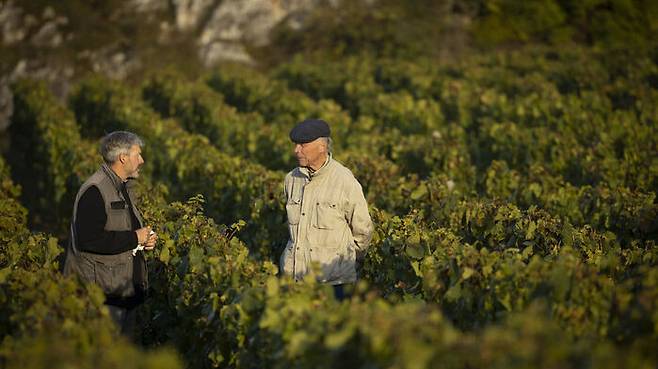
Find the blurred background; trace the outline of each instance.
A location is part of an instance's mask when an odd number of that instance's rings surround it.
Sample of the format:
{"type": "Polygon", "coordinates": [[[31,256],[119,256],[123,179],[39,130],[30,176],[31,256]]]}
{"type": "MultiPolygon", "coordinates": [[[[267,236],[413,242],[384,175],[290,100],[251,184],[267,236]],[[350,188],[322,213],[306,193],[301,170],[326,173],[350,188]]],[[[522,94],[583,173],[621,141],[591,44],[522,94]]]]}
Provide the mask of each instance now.
{"type": "Polygon", "coordinates": [[[466,55],[540,44],[564,49],[577,45],[599,50],[636,49],[652,50],[658,31],[658,2],[649,0],[590,0],[586,1],[544,0],[521,1],[509,0],[209,0],[91,0],[2,0],[0,4],[0,128],[6,128],[12,109],[10,83],[25,76],[46,80],[58,97],[65,97],[74,81],[92,72],[100,73],[115,79],[139,81],[145,71],[166,67],[194,77],[223,62],[238,62],[264,69],[271,68],[301,56],[315,61],[362,55],[408,59],[427,58],[444,63],[456,62],[466,55]]]}

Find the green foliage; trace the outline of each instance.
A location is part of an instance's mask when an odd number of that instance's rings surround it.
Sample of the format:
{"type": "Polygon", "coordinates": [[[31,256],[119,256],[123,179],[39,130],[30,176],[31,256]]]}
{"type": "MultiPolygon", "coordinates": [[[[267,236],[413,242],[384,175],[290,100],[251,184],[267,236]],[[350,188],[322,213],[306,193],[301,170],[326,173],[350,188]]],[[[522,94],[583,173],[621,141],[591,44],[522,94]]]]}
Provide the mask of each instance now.
{"type": "Polygon", "coordinates": [[[539,166],[532,166],[526,176],[522,176],[518,171],[510,170],[505,162],[494,161],[488,171],[486,182],[486,191],[488,196],[497,197],[524,207],[539,206],[549,212],[580,226],[589,225],[598,229],[614,231],[624,242],[634,239],[651,239],[656,231],[655,214],[658,209],[655,204],[655,194],[636,191],[623,187],[611,188],[605,185],[577,187],[565,182],[563,178],[550,176],[545,169],[539,166]]]}
{"type": "Polygon", "coordinates": [[[160,349],[156,351],[148,352],[141,351],[123,340],[116,339],[103,342],[83,351],[78,349],[76,340],[56,334],[52,334],[17,340],[13,342],[5,348],[7,355],[2,355],[8,369],[20,368],[39,369],[45,369],[56,368],[60,369],[73,368],[90,368],[108,369],[120,367],[124,368],[147,369],[174,369],[183,368],[181,360],[172,350],[160,349]]]}
{"type": "MultiPolygon", "coordinates": [[[[75,278],[65,278],[60,274],[58,257],[61,251],[56,239],[42,234],[31,233],[27,228],[24,209],[14,198],[19,195],[16,189],[8,197],[6,192],[0,193],[0,208],[3,214],[0,231],[0,330],[2,337],[0,344],[0,363],[7,368],[112,368],[118,366],[140,368],[180,368],[181,364],[176,355],[168,351],[161,350],[151,353],[142,353],[121,338],[103,303],[105,298],[101,290],[92,284],[84,285],[75,278]]],[[[4,188],[16,188],[12,182],[4,161],[0,159],[0,180],[4,188]]]]}
{"type": "Polygon", "coordinates": [[[28,270],[19,268],[11,272],[2,283],[2,292],[3,322],[2,331],[14,337],[22,337],[37,336],[41,334],[58,334],[78,341],[82,349],[88,349],[93,346],[109,343],[117,334],[107,310],[103,306],[104,297],[100,289],[92,285],[82,286],[73,279],[66,279],[51,269],[28,270]]]}
{"type": "Polygon", "coordinates": [[[194,197],[184,204],[173,203],[148,219],[158,225],[157,230],[160,235],[160,246],[151,265],[151,284],[156,293],[146,303],[148,318],[147,331],[151,332],[148,337],[152,343],[167,342],[175,344],[179,351],[185,353],[189,365],[195,367],[213,367],[222,363],[235,362],[242,351],[246,350],[243,333],[238,330],[249,328],[239,315],[231,316],[227,310],[251,309],[246,304],[249,286],[259,286],[267,276],[276,273],[276,268],[269,262],[258,264],[248,257],[249,251],[242,242],[233,237],[244,222],[229,227],[216,225],[212,219],[203,216],[202,197],[194,197]]]}
{"type": "Polygon", "coordinates": [[[273,81],[261,74],[251,69],[235,65],[228,65],[220,68],[206,78],[208,85],[223,94],[227,103],[233,105],[239,110],[259,113],[278,136],[277,145],[286,146],[291,144],[286,138],[288,133],[293,126],[300,121],[309,118],[320,118],[332,123],[332,137],[337,138],[337,142],[348,134],[352,122],[350,116],[333,101],[327,100],[314,101],[303,93],[295,90],[289,90],[284,83],[273,81]]]}
{"type": "MultiPolygon", "coordinates": [[[[140,368],[180,368],[181,364],[176,355],[168,351],[161,350],[151,353],[141,353],[120,336],[103,303],[104,299],[102,291],[94,285],[83,285],[75,279],[65,278],[49,267],[29,270],[18,267],[5,276],[0,283],[0,329],[3,333],[3,339],[0,345],[0,360],[6,368],[65,368],[73,366],[87,368],[112,368],[118,366],[140,368]]],[[[25,247],[34,246],[28,243],[25,247]]],[[[40,252],[36,248],[33,252],[40,252]]]]}
{"type": "Polygon", "coordinates": [[[448,15],[448,6],[436,0],[418,0],[412,3],[384,0],[374,2],[358,0],[336,5],[324,4],[317,7],[297,29],[293,29],[287,22],[282,22],[273,32],[271,46],[254,50],[258,54],[276,62],[296,53],[319,54],[317,58],[330,57],[341,57],[368,54],[377,56],[400,57],[413,57],[423,54],[432,54],[440,44],[443,28],[444,20],[448,15]]]}
{"type": "MultiPolygon", "coordinates": [[[[27,122],[24,149],[35,160],[51,160],[42,148],[53,146],[80,159],[90,146],[76,131],[78,123],[85,138],[96,139],[107,131],[126,128],[145,139],[141,210],[160,236],[156,250],[149,257],[152,291],[141,313],[142,343],[152,347],[172,344],[193,368],[229,367],[320,368],[341,367],[436,368],[652,368],[658,360],[658,267],[655,146],[656,90],[651,77],[658,74],[655,56],[633,51],[607,52],[537,48],[485,55],[448,66],[420,59],[415,62],[370,58],[352,58],[313,64],[300,59],[269,74],[233,66],[225,66],[193,83],[173,74],[155,74],[140,89],[94,77],[81,83],[70,99],[77,121],[45,93],[32,97],[30,87],[19,93],[17,116],[27,122]],[[375,225],[372,244],[359,268],[360,282],[351,287],[353,297],[344,303],[334,300],[330,287],[316,283],[313,274],[301,284],[279,276],[274,262],[286,237],[281,185],[284,173],[265,168],[292,169],[288,131],[295,122],[309,116],[322,117],[331,123],[337,147],[335,157],[347,164],[364,186],[375,225]],[[52,134],[50,115],[63,118],[62,133],[52,134]],[[69,137],[68,151],[54,144],[59,136],[69,137]],[[192,196],[185,202],[166,203],[165,196],[178,200],[192,196]]],[[[114,337],[98,289],[56,276],[56,239],[26,230],[26,210],[15,201],[19,192],[0,161],[0,207],[9,215],[0,221],[0,263],[0,323],[7,332],[1,353],[12,353],[17,367],[32,352],[51,358],[71,352],[57,345],[44,350],[42,340],[52,337],[50,325],[71,327],[57,336],[85,361],[107,337],[114,337]],[[93,336],[82,321],[102,333],[93,336]]],[[[60,172],[35,176],[47,193],[68,193],[85,175],[76,170],[66,182],[55,178],[60,172]]],[[[115,354],[134,358],[136,350],[120,344],[101,361],[110,365],[115,354]]],[[[170,356],[150,356],[129,365],[150,365],[170,356]]],[[[515,5],[527,10],[542,4],[515,5]]],[[[26,204],[32,213],[39,202],[26,204]]]]}
{"type": "Polygon", "coordinates": [[[458,212],[449,228],[431,226],[424,223],[422,213],[413,213],[402,218],[375,211],[377,231],[363,269],[364,277],[374,283],[393,301],[403,301],[413,296],[437,303],[453,322],[463,328],[478,328],[507,317],[509,312],[522,311],[539,299],[552,309],[554,317],[574,336],[607,336],[614,340],[636,340],[643,343],[641,336],[654,337],[655,330],[641,328],[654,326],[651,315],[634,315],[630,312],[655,304],[653,296],[641,304],[638,299],[646,293],[652,296],[653,287],[648,287],[639,292],[635,286],[652,277],[658,249],[653,241],[621,248],[613,234],[600,234],[587,227],[575,229],[569,224],[564,225],[536,209],[522,212],[512,206],[461,203],[458,208],[466,213],[458,212]],[[630,335],[627,327],[639,327],[630,335]],[[463,230],[459,235],[453,230],[463,230]]]}
{"type": "Polygon", "coordinates": [[[495,1],[483,1],[482,8],[483,16],[475,29],[476,36],[481,44],[488,45],[512,41],[520,41],[524,42],[532,40],[550,41],[554,42],[563,41],[571,36],[571,31],[566,24],[566,15],[557,1],[551,0],[522,2],[493,0],[495,1]]]}
{"type": "Polygon", "coordinates": [[[584,41],[600,47],[610,46],[614,47],[625,46],[643,46],[658,29],[655,20],[658,13],[658,6],[652,2],[632,0],[628,1],[613,0],[609,1],[593,1],[576,3],[562,2],[562,7],[567,15],[570,23],[577,32],[576,39],[584,41]]]}
{"type": "Polygon", "coordinates": [[[187,132],[174,120],[161,118],[143,102],[135,92],[117,83],[98,78],[92,78],[84,82],[73,96],[71,102],[85,135],[94,136],[102,132],[123,129],[135,132],[145,140],[144,157],[154,179],[160,181],[168,187],[171,195],[177,198],[183,198],[202,193],[208,204],[208,214],[219,223],[231,224],[241,219],[248,219],[245,239],[255,254],[266,259],[272,256],[284,241],[283,214],[280,196],[282,192],[281,175],[241,158],[227,155],[211,144],[205,136],[187,132]]]}
{"type": "Polygon", "coordinates": [[[349,157],[356,156],[363,162],[364,150],[374,159],[362,175],[371,183],[368,172],[380,167],[393,167],[397,177],[376,178],[388,192],[369,196],[382,209],[408,211],[397,198],[397,192],[406,186],[418,186],[417,181],[410,177],[401,185],[399,174],[418,175],[428,181],[433,171],[448,174],[446,181],[463,193],[477,192],[490,197],[499,197],[525,208],[536,205],[577,225],[591,224],[600,229],[613,231],[623,238],[651,238],[655,231],[653,195],[656,187],[656,161],[647,158],[647,153],[654,151],[656,134],[651,120],[655,91],[645,77],[657,68],[644,54],[631,51],[599,54],[579,49],[559,52],[542,49],[530,49],[523,52],[502,53],[472,60],[459,66],[438,67],[423,59],[414,63],[389,60],[347,59],[314,65],[300,60],[279,68],[275,75],[312,96],[330,97],[343,102],[350,81],[373,81],[363,86],[367,92],[353,96],[344,106],[357,114],[346,152],[338,152],[337,156],[355,164],[357,171],[365,167],[349,157]],[[440,123],[432,126],[431,135],[412,135],[397,133],[395,121],[407,124],[420,121],[440,123]],[[611,220],[615,211],[606,206],[613,197],[620,208],[632,208],[633,220],[611,220]],[[423,110],[418,107],[424,101],[438,101],[442,114],[432,119],[418,120],[418,116],[431,116],[436,109],[423,110]],[[386,102],[362,116],[356,106],[368,106],[379,99],[386,102]],[[400,96],[418,106],[404,110],[400,96]],[[601,63],[592,63],[590,58],[601,58],[601,63]],[[625,103],[622,92],[626,92],[629,103],[625,103]],[[322,73],[326,70],[342,74],[322,73]],[[381,159],[392,161],[394,167],[381,159]],[[447,124],[438,119],[442,115],[447,124]]]}
{"type": "Polygon", "coordinates": [[[307,59],[297,56],[287,63],[279,65],[273,72],[275,77],[285,81],[290,88],[298,90],[317,100],[324,99],[332,99],[349,111],[352,116],[356,116],[359,112],[357,103],[363,98],[372,95],[381,91],[381,87],[376,84],[373,77],[372,64],[372,58],[366,57],[348,57],[341,59],[342,63],[328,62],[309,63],[307,59]]]}
{"type": "Polygon", "coordinates": [[[170,72],[156,75],[150,78],[146,83],[143,89],[143,94],[146,101],[165,118],[172,117],[177,118],[185,129],[191,132],[197,132],[207,137],[211,143],[224,153],[234,156],[239,156],[253,160],[271,169],[284,169],[290,167],[291,157],[291,150],[285,138],[285,133],[280,130],[277,125],[267,125],[263,122],[263,118],[257,113],[241,114],[233,107],[224,103],[224,97],[203,84],[188,82],[179,75],[170,72]]]}
{"type": "Polygon", "coordinates": [[[577,45],[593,46],[605,50],[631,47],[645,50],[653,47],[658,26],[657,22],[658,8],[655,2],[642,0],[600,0],[579,2],[556,0],[515,1],[511,0],[475,0],[452,2],[437,0],[418,0],[411,2],[384,0],[373,1],[357,0],[338,5],[329,3],[318,6],[300,21],[284,21],[277,26],[271,36],[272,42],[267,47],[252,47],[252,51],[263,65],[282,65],[295,58],[316,64],[329,60],[343,60],[350,57],[387,58],[403,59],[414,63],[423,57],[459,60],[470,50],[494,50],[506,47],[539,44],[571,47],[577,45]]]}
{"type": "MultiPolygon", "coordinates": [[[[383,367],[468,367],[494,363],[504,368],[515,348],[521,345],[528,348],[516,355],[515,360],[539,365],[572,367],[573,363],[608,361],[607,352],[621,350],[613,344],[591,337],[615,332],[615,339],[624,339],[631,350],[629,356],[609,356],[633,367],[642,367],[654,359],[644,351],[652,341],[652,317],[635,313],[656,306],[652,267],[637,273],[644,286],[638,295],[628,288],[635,283],[618,283],[599,273],[611,266],[581,261],[581,257],[570,248],[556,251],[556,258],[544,260],[532,251],[509,249],[491,252],[463,244],[445,228],[428,233],[418,218],[392,219],[384,235],[379,230],[363,270],[379,277],[389,275],[392,279],[375,281],[382,284],[404,291],[403,300],[392,304],[381,299],[364,283],[358,284],[349,303],[340,304],[331,298],[330,288],[315,283],[312,277],[302,284],[274,277],[274,266],[267,262],[261,264],[247,258],[245,246],[227,236],[232,231],[202,216],[201,199],[195,198],[184,204],[173,204],[161,213],[157,222],[164,226],[160,232],[165,245],[159,252],[155,289],[163,292],[148,302],[155,337],[172,342],[185,354],[190,366],[199,367],[265,365],[269,367],[321,367],[377,365],[383,367]],[[466,324],[480,324],[482,329],[471,333],[458,330],[434,306],[411,300],[417,292],[436,302],[451,320],[466,324]],[[403,252],[374,266],[386,248],[403,252]],[[399,279],[415,277],[418,285],[406,284],[399,279]],[[403,266],[409,260],[418,264],[414,269],[403,266]],[[481,324],[493,318],[503,322],[496,324],[481,324]],[[637,330],[629,335],[629,326],[637,330]]],[[[382,214],[375,216],[380,224],[385,221],[382,214]]]]}
{"type": "Polygon", "coordinates": [[[0,157],[0,198],[5,199],[16,199],[20,196],[21,188],[12,181],[10,168],[9,167],[4,159],[5,158],[0,157]]]}
{"type": "Polygon", "coordinates": [[[22,236],[27,233],[27,210],[17,201],[20,194],[20,187],[13,183],[10,173],[10,169],[2,157],[0,157],[0,207],[3,215],[0,219],[0,280],[6,276],[9,271],[9,266],[16,264],[16,251],[12,252],[9,249],[18,249],[20,246],[15,242],[19,235],[22,236]]]}
{"type": "Polygon", "coordinates": [[[83,180],[97,168],[100,158],[92,144],[82,141],[76,124],[72,114],[58,103],[43,83],[26,80],[13,85],[14,105],[13,123],[10,128],[12,146],[9,155],[15,177],[22,187],[22,201],[31,209],[30,220],[35,227],[52,232],[63,237],[68,230],[68,221],[72,213],[72,205],[77,191],[83,180]]]}

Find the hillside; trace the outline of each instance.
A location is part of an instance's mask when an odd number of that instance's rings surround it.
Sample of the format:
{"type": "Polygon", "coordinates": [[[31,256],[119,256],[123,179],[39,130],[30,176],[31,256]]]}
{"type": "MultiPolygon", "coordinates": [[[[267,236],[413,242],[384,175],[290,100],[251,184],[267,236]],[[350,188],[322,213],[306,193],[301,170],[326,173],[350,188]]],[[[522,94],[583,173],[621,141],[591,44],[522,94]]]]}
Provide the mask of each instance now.
{"type": "Polygon", "coordinates": [[[223,1],[175,1],[161,8],[156,1],[31,3],[3,2],[1,15],[11,8],[52,20],[61,32],[61,44],[37,48],[39,25],[3,50],[11,107],[11,125],[3,134],[8,144],[0,160],[0,363],[7,368],[469,368],[655,368],[658,363],[658,125],[658,53],[653,2],[600,1],[579,5],[564,1],[515,2],[511,1],[223,1]],[[119,335],[108,314],[101,290],[58,273],[75,195],[82,182],[99,166],[98,139],[112,130],[129,130],[143,137],[145,165],[137,189],[145,218],[161,236],[155,251],[148,255],[151,285],[146,303],[139,308],[138,338],[132,343],[119,335]],[[350,169],[363,187],[376,228],[349,300],[335,301],[332,289],[310,278],[300,284],[278,274],[279,255],[287,240],[286,211],[282,191],[283,176],[296,165],[287,133],[296,122],[307,117],[320,117],[331,123],[335,158],[350,169]],[[253,17],[258,4],[274,9],[266,40],[239,38],[248,60],[220,59],[207,64],[200,47],[204,28],[223,16],[253,17]],[[95,42],[121,54],[139,43],[119,62],[125,74],[80,58],[95,42]],[[11,65],[28,59],[43,63],[54,79],[27,69],[17,75],[11,65]],[[68,65],[73,73],[54,73],[68,65]],[[52,89],[57,79],[67,87],[52,89]],[[158,43],[164,32],[172,38],[158,43]]]}

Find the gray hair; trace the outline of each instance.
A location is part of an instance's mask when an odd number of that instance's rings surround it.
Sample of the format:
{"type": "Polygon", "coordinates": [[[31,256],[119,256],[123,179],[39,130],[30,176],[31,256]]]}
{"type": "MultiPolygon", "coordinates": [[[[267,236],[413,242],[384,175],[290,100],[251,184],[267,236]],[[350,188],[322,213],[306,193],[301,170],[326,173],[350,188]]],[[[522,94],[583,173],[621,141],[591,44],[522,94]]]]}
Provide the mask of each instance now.
{"type": "Polygon", "coordinates": [[[323,138],[327,149],[327,153],[329,154],[333,152],[333,141],[331,137],[321,137],[323,138]]]}
{"type": "Polygon", "coordinates": [[[133,133],[125,131],[114,131],[103,137],[100,142],[100,153],[107,164],[111,164],[115,162],[119,159],[119,155],[123,154],[127,154],[134,145],[141,147],[143,147],[144,143],[140,137],[133,133]]]}

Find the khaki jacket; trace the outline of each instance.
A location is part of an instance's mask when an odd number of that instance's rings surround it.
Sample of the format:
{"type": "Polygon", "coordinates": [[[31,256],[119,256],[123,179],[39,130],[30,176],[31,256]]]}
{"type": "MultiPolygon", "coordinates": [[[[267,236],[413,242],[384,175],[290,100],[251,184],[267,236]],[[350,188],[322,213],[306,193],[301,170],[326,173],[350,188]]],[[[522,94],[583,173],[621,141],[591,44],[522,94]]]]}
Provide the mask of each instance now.
{"type": "Polygon", "coordinates": [[[371,240],[373,226],[361,186],[349,170],[329,156],[324,166],[314,173],[310,173],[307,168],[297,168],[287,174],[284,183],[284,189],[290,238],[281,256],[280,263],[282,273],[293,276],[296,280],[300,280],[311,271],[312,266],[315,262],[320,268],[319,282],[334,284],[352,283],[356,281],[356,259],[363,256],[371,240]]]}

